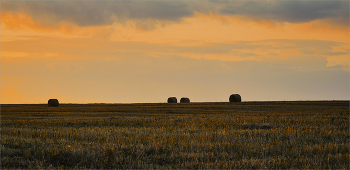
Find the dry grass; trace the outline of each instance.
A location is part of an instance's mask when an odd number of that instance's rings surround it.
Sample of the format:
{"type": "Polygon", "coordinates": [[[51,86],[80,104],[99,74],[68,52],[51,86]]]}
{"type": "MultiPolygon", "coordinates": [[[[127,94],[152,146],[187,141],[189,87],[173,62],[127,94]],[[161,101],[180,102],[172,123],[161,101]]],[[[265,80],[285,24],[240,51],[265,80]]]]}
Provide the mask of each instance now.
{"type": "Polygon", "coordinates": [[[1,168],[31,168],[35,169],[42,168],[46,169],[69,168],[75,169],[90,168],[102,168],[107,169],[114,168],[133,169],[138,168],[147,169],[151,168],[202,169],[286,169],[290,168],[303,169],[347,169],[349,165],[349,101],[326,101],[322,102],[253,102],[231,103],[141,104],[89,104],[85,105],[71,104],[62,104],[58,107],[47,107],[47,105],[1,105],[1,168]]]}

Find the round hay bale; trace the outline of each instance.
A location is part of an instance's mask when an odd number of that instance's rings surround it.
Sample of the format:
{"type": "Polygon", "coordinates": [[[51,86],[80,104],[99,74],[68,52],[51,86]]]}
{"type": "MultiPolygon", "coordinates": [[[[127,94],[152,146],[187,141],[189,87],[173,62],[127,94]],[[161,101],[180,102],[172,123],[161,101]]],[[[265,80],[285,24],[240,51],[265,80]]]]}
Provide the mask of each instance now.
{"type": "Polygon", "coordinates": [[[48,102],[48,106],[52,106],[55,107],[59,106],[59,101],[56,99],[49,99],[48,102]]]}
{"type": "Polygon", "coordinates": [[[233,94],[229,97],[229,101],[232,102],[241,102],[241,96],[238,94],[233,94]]]}
{"type": "Polygon", "coordinates": [[[180,99],[180,103],[190,103],[190,99],[185,97],[184,97],[180,99]]]}
{"type": "Polygon", "coordinates": [[[169,97],[167,101],[169,103],[177,103],[177,98],[175,97],[169,97]]]}

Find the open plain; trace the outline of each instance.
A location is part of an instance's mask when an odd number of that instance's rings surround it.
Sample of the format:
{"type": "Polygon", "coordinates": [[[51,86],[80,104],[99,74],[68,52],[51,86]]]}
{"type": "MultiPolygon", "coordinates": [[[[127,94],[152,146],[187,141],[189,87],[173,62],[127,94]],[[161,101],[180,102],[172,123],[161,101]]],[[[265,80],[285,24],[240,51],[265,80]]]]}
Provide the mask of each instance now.
{"type": "Polygon", "coordinates": [[[164,103],[126,104],[61,104],[57,107],[49,107],[45,104],[22,105],[10,104],[1,105],[1,169],[17,168],[50,169],[111,168],[134,169],[168,168],[179,169],[252,169],[256,168],[263,169],[349,169],[349,101],[281,101],[279,102],[252,102],[230,103],[226,102],[169,104],[164,103]]]}

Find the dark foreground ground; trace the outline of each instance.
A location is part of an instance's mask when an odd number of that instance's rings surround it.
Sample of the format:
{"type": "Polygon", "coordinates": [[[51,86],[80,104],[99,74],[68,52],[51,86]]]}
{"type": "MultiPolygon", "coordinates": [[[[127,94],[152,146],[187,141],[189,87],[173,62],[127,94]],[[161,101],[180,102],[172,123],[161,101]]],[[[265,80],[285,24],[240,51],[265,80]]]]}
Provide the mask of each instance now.
{"type": "Polygon", "coordinates": [[[1,105],[1,168],[42,168],[46,169],[69,168],[73,169],[86,168],[130,168],[172,168],[233,169],[250,169],[254,168],[265,169],[307,168],[312,169],[328,168],[337,169],[349,169],[349,101],[296,101],[294,102],[253,102],[231,103],[199,103],[177,104],[158,103],[140,104],[62,104],[58,107],[49,107],[45,104],[29,105],[1,105]]]}

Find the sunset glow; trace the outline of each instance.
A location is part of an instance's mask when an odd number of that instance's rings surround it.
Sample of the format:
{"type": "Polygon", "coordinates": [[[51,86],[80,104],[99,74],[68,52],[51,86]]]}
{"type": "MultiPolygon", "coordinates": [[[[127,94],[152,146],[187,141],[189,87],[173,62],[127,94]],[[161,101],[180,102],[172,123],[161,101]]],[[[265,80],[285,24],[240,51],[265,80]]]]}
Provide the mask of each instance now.
{"type": "Polygon", "coordinates": [[[1,103],[46,103],[49,98],[56,98],[63,103],[92,103],[105,102],[109,103],[158,102],[165,102],[169,96],[188,97],[194,102],[204,102],[227,101],[229,96],[234,93],[240,93],[243,101],[268,100],[349,100],[349,1],[224,1],[70,1],[7,1],[1,0],[1,103]]]}

